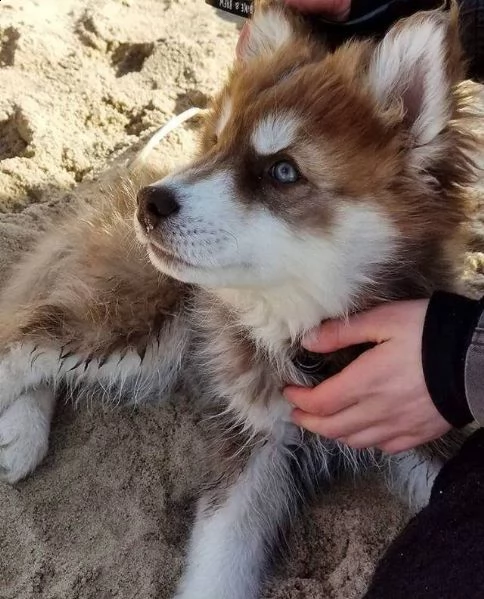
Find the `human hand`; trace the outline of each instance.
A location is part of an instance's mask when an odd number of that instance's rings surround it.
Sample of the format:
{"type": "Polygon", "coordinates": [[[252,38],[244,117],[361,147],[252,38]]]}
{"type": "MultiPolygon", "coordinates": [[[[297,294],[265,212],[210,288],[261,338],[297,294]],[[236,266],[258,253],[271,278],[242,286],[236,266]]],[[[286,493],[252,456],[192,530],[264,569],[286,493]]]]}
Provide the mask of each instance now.
{"type": "Polygon", "coordinates": [[[362,354],[342,371],[312,389],[300,387],[287,387],[284,392],[288,401],[296,406],[292,416],[295,423],[322,436],[339,440],[354,448],[377,447],[388,453],[396,453],[407,450],[439,437],[452,428],[436,409],[428,393],[423,372],[421,358],[422,333],[428,304],[427,299],[387,304],[364,313],[350,317],[349,322],[329,321],[316,330],[303,344],[309,350],[322,353],[327,353],[349,346],[367,342],[375,342],[376,346],[362,354]]]}
{"type": "Polygon", "coordinates": [[[285,0],[286,4],[293,7],[302,12],[324,14],[336,20],[345,20],[349,13],[351,5],[351,0],[285,0]]]}
{"type": "MultiPolygon", "coordinates": [[[[286,4],[302,12],[323,14],[336,21],[344,21],[349,15],[351,4],[351,0],[284,0],[286,4]]],[[[241,30],[236,49],[236,54],[239,58],[242,54],[242,49],[245,44],[250,33],[250,21],[247,21],[241,30]]]]}

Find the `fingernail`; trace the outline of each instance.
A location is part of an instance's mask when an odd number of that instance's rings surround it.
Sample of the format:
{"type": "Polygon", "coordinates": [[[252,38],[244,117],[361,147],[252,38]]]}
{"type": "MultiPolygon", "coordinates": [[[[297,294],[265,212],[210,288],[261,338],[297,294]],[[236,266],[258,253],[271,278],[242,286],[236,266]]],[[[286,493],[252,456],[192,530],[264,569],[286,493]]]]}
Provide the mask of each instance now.
{"type": "Polygon", "coordinates": [[[287,386],[289,387],[285,387],[282,391],[282,393],[285,399],[290,403],[291,403],[291,399],[294,392],[295,391],[297,391],[298,387],[292,386],[287,386]]]}
{"type": "Polygon", "coordinates": [[[306,349],[311,350],[317,346],[319,335],[319,330],[316,328],[309,330],[303,337],[302,340],[302,346],[306,349]]]}

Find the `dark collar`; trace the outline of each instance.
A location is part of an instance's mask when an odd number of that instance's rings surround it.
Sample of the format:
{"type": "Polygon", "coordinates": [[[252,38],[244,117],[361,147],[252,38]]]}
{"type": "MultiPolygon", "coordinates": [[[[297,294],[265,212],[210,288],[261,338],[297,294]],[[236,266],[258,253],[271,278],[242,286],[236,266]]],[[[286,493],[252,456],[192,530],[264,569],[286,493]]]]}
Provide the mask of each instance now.
{"type": "Polygon", "coordinates": [[[375,346],[375,343],[364,343],[342,349],[330,354],[320,354],[307,351],[303,348],[299,348],[295,353],[292,359],[294,365],[300,372],[312,378],[314,382],[319,383],[339,372],[366,351],[375,346]]]}
{"type": "Polygon", "coordinates": [[[293,359],[293,362],[297,369],[304,374],[321,381],[329,376],[329,366],[328,361],[325,355],[311,352],[310,352],[302,348],[297,351],[293,359]]]}

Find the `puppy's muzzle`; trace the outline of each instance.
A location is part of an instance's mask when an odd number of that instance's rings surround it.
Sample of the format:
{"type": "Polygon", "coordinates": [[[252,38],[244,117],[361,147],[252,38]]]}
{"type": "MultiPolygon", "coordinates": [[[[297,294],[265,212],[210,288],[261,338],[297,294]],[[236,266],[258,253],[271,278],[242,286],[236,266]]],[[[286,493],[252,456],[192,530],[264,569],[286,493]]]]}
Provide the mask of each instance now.
{"type": "Polygon", "coordinates": [[[177,200],[176,195],[173,191],[166,187],[153,185],[142,188],[138,193],[137,198],[138,203],[137,216],[138,220],[145,231],[149,232],[155,229],[166,219],[177,214],[180,209],[180,205],[177,200]]]}

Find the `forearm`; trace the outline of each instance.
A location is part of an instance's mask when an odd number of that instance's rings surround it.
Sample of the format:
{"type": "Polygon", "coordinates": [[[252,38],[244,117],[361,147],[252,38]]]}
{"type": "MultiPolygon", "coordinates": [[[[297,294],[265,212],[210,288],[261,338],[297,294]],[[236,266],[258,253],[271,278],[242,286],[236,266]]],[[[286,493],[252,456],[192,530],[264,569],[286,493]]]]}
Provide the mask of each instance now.
{"type": "Polygon", "coordinates": [[[473,417],[480,425],[484,426],[484,310],[480,316],[477,325],[474,330],[470,344],[467,351],[464,372],[465,393],[470,411],[473,417]]]}
{"type": "Polygon", "coordinates": [[[422,361],[426,383],[432,400],[442,416],[452,425],[460,427],[474,420],[484,426],[484,302],[473,300],[449,293],[437,292],[430,301],[426,316],[422,342],[422,361]]]}

